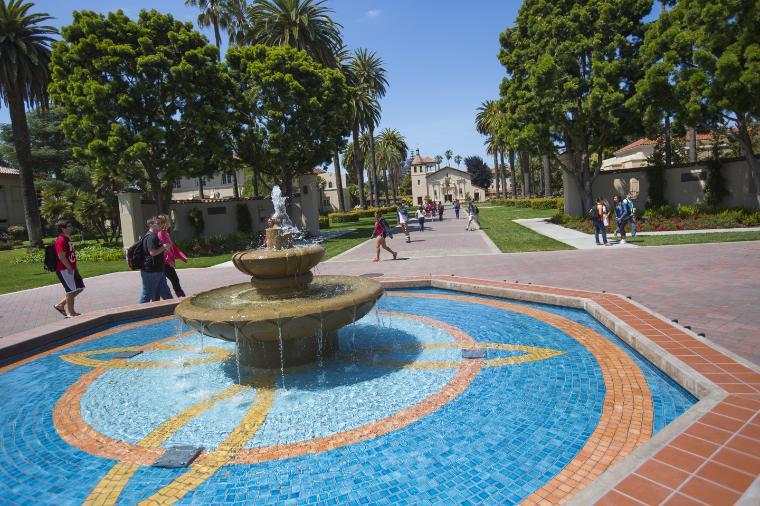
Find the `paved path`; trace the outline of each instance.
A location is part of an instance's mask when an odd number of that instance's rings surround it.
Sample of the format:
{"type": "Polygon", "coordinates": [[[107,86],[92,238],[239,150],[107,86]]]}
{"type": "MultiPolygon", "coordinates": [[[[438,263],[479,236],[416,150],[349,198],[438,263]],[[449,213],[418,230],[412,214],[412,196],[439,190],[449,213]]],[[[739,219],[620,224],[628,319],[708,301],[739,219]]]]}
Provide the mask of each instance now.
{"type": "MultiPolygon", "coordinates": [[[[518,219],[513,221],[540,234],[572,246],[577,249],[598,249],[599,247],[595,242],[594,235],[585,233],[559,225],[548,222],[546,218],[532,218],[528,219],[518,219]]],[[[613,234],[608,234],[608,242],[618,248],[634,248],[639,247],[629,243],[624,244],[612,243],[615,239],[613,234]]]]}
{"type": "MultiPolygon", "coordinates": [[[[383,251],[381,263],[373,263],[374,245],[369,241],[317,267],[315,274],[425,275],[430,274],[450,274],[590,290],[604,290],[628,295],[656,311],[685,325],[752,361],[760,365],[760,311],[757,306],[760,290],[760,241],[631,248],[618,247],[546,252],[499,254],[483,232],[464,232],[465,221],[450,219],[431,223],[431,229],[421,233],[412,228],[412,243],[405,244],[401,233],[388,243],[400,251],[399,260],[391,261],[387,252],[383,251]]],[[[61,316],[50,307],[62,297],[60,285],[53,285],[0,296],[0,335],[4,336],[58,320],[61,316]]],[[[137,272],[118,272],[84,280],[88,289],[78,298],[77,309],[83,312],[137,303],[140,291],[140,278],[137,272]]],[[[190,294],[228,284],[246,282],[248,278],[231,267],[211,269],[186,269],[179,272],[185,291],[190,294]]]]}

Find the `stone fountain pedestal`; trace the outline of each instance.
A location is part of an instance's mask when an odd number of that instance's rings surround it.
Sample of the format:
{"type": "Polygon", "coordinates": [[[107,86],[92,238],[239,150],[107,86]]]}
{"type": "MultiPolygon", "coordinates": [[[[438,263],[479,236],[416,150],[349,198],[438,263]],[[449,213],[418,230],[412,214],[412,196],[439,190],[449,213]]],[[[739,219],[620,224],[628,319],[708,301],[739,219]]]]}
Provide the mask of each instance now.
{"type": "Polygon", "coordinates": [[[331,355],[338,349],[337,331],[368,313],[383,293],[381,285],[372,279],[352,276],[313,276],[311,270],[324,256],[323,246],[289,247],[289,240],[283,238],[278,229],[268,229],[268,249],[235,253],[231,259],[238,270],[251,276],[251,282],[219,288],[198,294],[181,302],[175,310],[175,315],[190,327],[210,336],[236,342],[241,366],[276,369],[306,364],[331,355]]]}

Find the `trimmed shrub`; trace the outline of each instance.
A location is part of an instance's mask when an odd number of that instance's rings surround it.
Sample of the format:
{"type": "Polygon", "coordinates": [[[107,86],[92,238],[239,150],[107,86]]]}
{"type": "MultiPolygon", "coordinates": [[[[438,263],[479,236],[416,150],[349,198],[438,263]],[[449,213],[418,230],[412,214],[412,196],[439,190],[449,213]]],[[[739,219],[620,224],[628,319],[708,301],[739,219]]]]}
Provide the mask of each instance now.
{"type": "Polygon", "coordinates": [[[328,228],[329,226],[329,216],[319,216],[319,227],[322,228],[328,228]]]}
{"type": "Polygon", "coordinates": [[[19,225],[12,225],[7,228],[6,232],[10,235],[15,239],[19,240],[23,240],[27,238],[26,227],[19,225]]]}
{"type": "Polygon", "coordinates": [[[351,212],[343,213],[338,212],[329,214],[329,223],[339,223],[358,222],[360,217],[359,213],[355,211],[351,212]]]}
{"type": "Polygon", "coordinates": [[[188,213],[188,219],[196,237],[201,236],[205,228],[205,224],[203,215],[203,211],[198,207],[193,207],[188,213]]]}
{"type": "Polygon", "coordinates": [[[532,198],[534,199],[529,199],[530,203],[530,207],[536,209],[564,209],[564,198],[532,198]]]}
{"type": "Polygon", "coordinates": [[[519,199],[515,201],[515,207],[520,208],[531,208],[532,206],[530,200],[531,199],[519,199]]]}
{"type": "MultiPolygon", "coordinates": [[[[93,245],[85,246],[76,249],[77,257],[77,262],[99,262],[120,260],[124,260],[124,250],[120,247],[110,247],[99,245],[93,245]]],[[[16,264],[31,264],[38,263],[42,266],[44,255],[44,249],[40,249],[30,253],[26,253],[19,256],[15,261],[16,264]]]]}

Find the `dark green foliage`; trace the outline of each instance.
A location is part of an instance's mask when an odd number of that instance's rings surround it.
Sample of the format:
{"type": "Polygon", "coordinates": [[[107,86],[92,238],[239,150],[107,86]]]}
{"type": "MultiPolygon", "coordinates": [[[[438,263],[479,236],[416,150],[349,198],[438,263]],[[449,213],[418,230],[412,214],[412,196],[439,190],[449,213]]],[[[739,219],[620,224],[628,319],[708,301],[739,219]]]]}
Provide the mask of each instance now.
{"type": "Polygon", "coordinates": [[[323,215],[319,216],[319,225],[320,229],[324,228],[328,228],[330,224],[329,218],[330,217],[326,215],[323,215]]]}
{"type": "Polygon", "coordinates": [[[67,115],[62,125],[64,132],[75,144],[74,156],[95,169],[126,178],[153,192],[160,212],[166,212],[174,181],[181,176],[196,177],[213,173],[221,160],[231,155],[224,138],[227,116],[228,92],[231,88],[217,59],[218,53],[190,23],[183,23],[166,14],[142,10],[137,20],[131,20],[121,11],[104,15],[90,11],[74,11],[72,24],[62,29],[63,40],[55,45],[51,61],[52,81],[49,90],[52,98],[65,109],[67,115]]]}
{"type": "Polygon", "coordinates": [[[205,223],[203,215],[203,211],[197,207],[193,207],[188,213],[187,217],[193,230],[196,237],[198,237],[202,235],[205,227],[205,223]]]}
{"type": "Polygon", "coordinates": [[[665,172],[666,166],[663,142],[661,136],[657,142],[652,155],[647,160],[649,167],[645,173],[648,183],[648,198],[647,207],[657,207],[667,205],[665,194],[667,181],[665,172]]]}
{"type": "Polygon", "coordinates": [[[466,167],[466,171],[471,175],[471,180],[473,185],[483,188],[487,188],[490,186],[493,176],[490,170],[481,157],[476,156],[465,157],[464,162],[466,167]]]}
{"type": "Polygon", "coordinates": [[[347,213],[329,213],[329,223],[337,223],[358,222],[360,217],[358,213],[349,212],[347,213]]]}
{"type": "Polygon", "coordinates": [[[719,207],[724,198],[729,194],[726,179],[722,172],[723,165],[719,158],[714,157],[706,162],[707,176],[706,184],[704,190],[705,202],[709,207],[714,208],[719,207]]]}
{"type": "Polygon", "coordinates": [[[208,238],[198,237],[191,240],[176,240],[178,247],[190,257],[212,256],[257,248],[262,244],[263,234],[259,233],[251,234],[238,233],[227,236],[213,236],[208,238]]]}
{"type": "Polygon", "coordinates": [[[249,234],[253,232],[252,220],[249,209],[247,205],[243,203],[237,203],[236,208],[237,228],[239,233],[249,234]]]}

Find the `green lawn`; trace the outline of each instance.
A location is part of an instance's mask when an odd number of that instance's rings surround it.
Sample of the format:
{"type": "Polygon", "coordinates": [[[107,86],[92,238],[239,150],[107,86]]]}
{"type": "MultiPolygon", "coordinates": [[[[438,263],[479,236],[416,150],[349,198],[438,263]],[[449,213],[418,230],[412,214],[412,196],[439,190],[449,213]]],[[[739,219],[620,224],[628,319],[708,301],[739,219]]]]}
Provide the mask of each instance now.
{"type": "Polygon", "coordinates": [[[556,210],[538,210],[530,208],[521,208],[498,206],[488,208],[483,205],[480,210],[480,222],[483,229],[502,253],[537,251],[565,250],[574,248],[563,243],[539,234],[512,221],[518,219],[549,217],[555,214],[556,210]]]}
{"type": "Polygon", "coordinates": [[[735,232],[713,233],[689,234],[646,236],[638,235],[632,238],[628,236],[628,242],[638,246],[654,246],[686,244],[745,241],[749,241],[760,240],[760,232],[755,231],[751,232],[735,232]]]}
{"type": "MultiPolygon", "coordinates": [[[[324,260],[327,260],[340,254],[369,239],[372,234],[374,226],[374,217],[368,218],[360,218],[359,222],[337,224],[330,227],[328,230],[333,230],[350,229],[352,231],[342,236],[330,239],[322,243],[326,250],[324,260]]],[[[395,212],[384,215],[391,228],[397,224],[397,217],[395,212]]]]}

